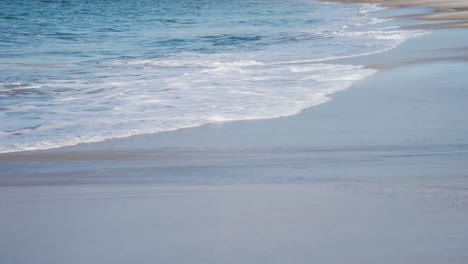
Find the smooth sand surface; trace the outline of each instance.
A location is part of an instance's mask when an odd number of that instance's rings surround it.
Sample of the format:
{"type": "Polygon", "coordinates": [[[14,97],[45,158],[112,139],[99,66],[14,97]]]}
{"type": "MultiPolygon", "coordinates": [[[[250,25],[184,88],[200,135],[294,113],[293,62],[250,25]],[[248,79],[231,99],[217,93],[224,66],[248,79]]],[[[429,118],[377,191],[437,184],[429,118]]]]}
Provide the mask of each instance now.
{"type": "Polygon", "coordinates": [[[441,13],[431,14],[417,17],[420,19],[427,20],[468,20],[468,11],[457,11],[453,12],[445,13],[441,13]]]}
{"type": "Polygon", "coordinates": [[[307,110],[296,116],[275,119],[214,124],[172,132],[146,135],[44,151],[0,154],[0,263],[33,263],[37,264],[126,263],[338,263],[449,263],[464,264],[468,262],[468,88],[467,39],[466,29],[444,29],[408,42],[396,49],[375,55],[335,61],[339,63],[363,64],[383,71],[334,96],[330,102],[307,110]]]}
{"type": "Polygon", "coordinates": [[[459,204],[438,204],[430,192],[418,198],[408,193],[396,195],[391,192],[387,193],[348,188],[332,189],[324,185],[288,185],[190,186],[92,186],[0,188],[0,207],[2,215],[0,219],[0,256],[2,264],[18,263],[55,264],[111,263],[116,264],[141,263],[176,263],[180,264],[233,263],[294,263],[355,264],[372,263],[390,264],[399,263],[465,263],[468,259],[466,222],[468,211],[459,204]]]}

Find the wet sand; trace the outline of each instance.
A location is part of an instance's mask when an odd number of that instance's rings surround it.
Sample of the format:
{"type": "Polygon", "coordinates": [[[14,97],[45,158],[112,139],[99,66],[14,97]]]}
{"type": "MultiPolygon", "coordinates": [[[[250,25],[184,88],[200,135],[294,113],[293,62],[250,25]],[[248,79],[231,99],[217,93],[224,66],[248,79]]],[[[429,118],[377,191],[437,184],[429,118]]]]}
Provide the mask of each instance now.
{"type": "Polygon", "coordinates": [[[2,210],[0,249],[2,263],[66,263],[71,264],[94,263],[188,263],[328,263],[332,264],[363,263],[465,263],[468,258],[466,228],[467,211],[457,203],[440,205],[429,191],[425,195],[428,199],[417,199],[410,193],[397,194],[393,192],[384,193],[380,191],[348,188],[331,188],[326,185],[275,185],[189,186],[63,186],[59,188],[53,186],[19,189],[13,188],[0,192],[2,210]]]}

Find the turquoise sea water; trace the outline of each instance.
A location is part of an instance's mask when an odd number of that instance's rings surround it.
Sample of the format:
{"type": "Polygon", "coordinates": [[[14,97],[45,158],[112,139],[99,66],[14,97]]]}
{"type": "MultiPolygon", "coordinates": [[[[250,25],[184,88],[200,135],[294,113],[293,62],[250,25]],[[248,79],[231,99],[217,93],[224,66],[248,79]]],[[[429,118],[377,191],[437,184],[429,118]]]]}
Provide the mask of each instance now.
{"type": "Polygon", "coordinates": [[[332,59],[370,54],[391,49],[410,37],[416,36],[422,32],[403,30],[374,14],[382,8],[369,4],[326,4],[313,1],[285,0],[187,0],[95,1],[73,0],[64,1],[6,0],[0,3],[0,152],[43,149],[120,137],[192,127],[212,122],[279,117],[295,114],[306,108],[326,102],[329,96],[376,72],[358,65],[342,65],[331,63],[332,59]]]}

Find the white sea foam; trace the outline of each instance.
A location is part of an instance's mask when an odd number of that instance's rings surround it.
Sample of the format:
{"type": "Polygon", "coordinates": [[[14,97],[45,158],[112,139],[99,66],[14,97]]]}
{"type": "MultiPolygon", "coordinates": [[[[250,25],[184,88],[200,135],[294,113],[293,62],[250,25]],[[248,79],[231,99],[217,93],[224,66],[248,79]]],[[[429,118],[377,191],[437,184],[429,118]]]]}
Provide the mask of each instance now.
{"type": "MultiPolygon", "coordinates": [[[[34,136],[38,141],[1,145],[0,152],[40,149],[63,146],[147,133],[166,131],[197,126],[208,123],[226,121],[271,118],[296,114],[306,108],[326,102],[329,95],[349,87],[356,81],[372,74],[376,71],[353,65],[319,64],[292,67],[281,65],[264,66],[253,63],[248,66],[233,66],[241,63],[228,62],[229,67],[220,62],[217,67],[186,68],[161,80],[153,78],[159,70],[159,66],[149,67],[142,70],[135,76],[136,70],[128,72],[119,77],[107,78],[106,82],[98,82],[91,85],[95,88],[112,89],[112,93],[90,94],[79,92],[74,96],[64,98],[60,97],[49,102],[57,112],[64,116],[74,116],[73,120],[47,124],[35,130],[16,130],[11,132],[34,136]],[[89,112],[93,113],[93,119],[88,119],[89,112]],[[106,107],[110,110],[99,110],[106,107]],[[86,131],[86,127],[93,128],[86,131]]],[[[76,83],[77,88],[84,84],[76,83]]],[[[9,138],[16,137],[10,134],[9,138]]]]}
{"type": "Polygon", "coordinates": [[[361,9],[359,11],[360,14],[366,14],[381,11],[387,9],[384,6],[376,4],[362,4],[361,9]]]}

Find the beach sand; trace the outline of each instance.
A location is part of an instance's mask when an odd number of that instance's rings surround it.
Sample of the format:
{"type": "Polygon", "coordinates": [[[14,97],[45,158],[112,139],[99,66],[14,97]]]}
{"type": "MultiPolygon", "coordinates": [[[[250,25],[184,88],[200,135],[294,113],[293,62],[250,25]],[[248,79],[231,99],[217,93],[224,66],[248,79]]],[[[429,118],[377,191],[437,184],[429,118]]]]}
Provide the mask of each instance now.
{"type": "MultiPolygon", "coordinates": [[[[0,154],[0,263],[7,263],[239,263],[468,263],[468,131],[468,97],[467,28],[437,29],[431,34],[408,41],[396,49],[376,55],[339,60],[335,62],[363,65],[382,71],[333,97],[331,101],[295,116],[274,119],[211,124],[196,128],[110,140],[104,142],[40,151],[0,154]]],[[[407,16],[408,23],[420,24],[407,16]]]]}
{"type": "Polygon", "coordinates": [[[425,28],[441,28],[468,27],[468,1],[462,0],[451,0],[447,1],[439,0],[321,0],[325,2],[360,3],[380,3],[384,6],[392,8],[411,7],[427,7],[433,9],[433,13],[422,15],[413,15],[413,17],[421,20],[438,21],[440,23],[425,25],[425,28]],[[440,21],[449,21],[454,19],[458,22],[446,23],[441,23],[440,21]]]}

